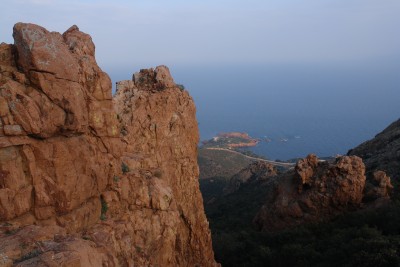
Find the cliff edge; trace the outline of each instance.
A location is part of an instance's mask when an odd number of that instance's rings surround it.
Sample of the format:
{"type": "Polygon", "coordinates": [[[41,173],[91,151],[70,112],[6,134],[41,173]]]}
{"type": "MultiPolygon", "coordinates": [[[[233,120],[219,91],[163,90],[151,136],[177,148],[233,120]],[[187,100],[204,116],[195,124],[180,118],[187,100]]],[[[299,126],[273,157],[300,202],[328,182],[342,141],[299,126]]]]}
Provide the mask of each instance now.
{"type": "Polygon", "coordinates": [[[177,87],[165,66],[139,71],[132,80],[119,82],[116,96],[112,97],[110,77],[98,67],[95,58],[95,47],[90,36],[73,26],[64,33],[50,32],[38,25],[19,23],[14,26],[14,45],[1,43],[0,51],[0,266],[216,266],[212,249],[211,238],[199,191],[197,157],[198,131],[193,100],[188,93],[177,87]]]}
{"type": "Polygon", "coordinates": [[[368,194],[366,196],[367,200],[374,199],[376,198],[376,193],[384,191],[385,192],[391,193],[394,198],[398,198],[400,194],[399,190],[400,168],[400,119],[391,124],[385,129],[381,133],[377,134],[374,138],[361,144],[348,152],[348,155],[355,155],[362,158],[366,166],[367,181],[366,190],[368,190],[368,194]],[[379,189],[372,191],[368,188],[379,186],[379,189]],[[383,171],[391,178],[391,182],[384,176],[383,171]]]}

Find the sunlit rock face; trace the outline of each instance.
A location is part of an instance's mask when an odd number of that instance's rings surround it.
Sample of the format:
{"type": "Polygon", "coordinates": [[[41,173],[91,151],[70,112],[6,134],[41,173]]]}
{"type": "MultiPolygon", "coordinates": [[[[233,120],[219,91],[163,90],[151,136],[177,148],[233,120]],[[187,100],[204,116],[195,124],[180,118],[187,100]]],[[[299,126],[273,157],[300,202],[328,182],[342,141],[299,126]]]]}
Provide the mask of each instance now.
{"type": "Polygon", "coordinates": [[[0,266],[56,266],[215,266],[208,223],[205,217],[198,185],[197,146],[199,138],[194,103],[188,93],[177,88],[166,66],[140,71],[133,80],[120,82],[116,95],[112,98],[110,77],[98,67],[95,58],[95,47],[90,36],[73,26],[63,34],[52,32],[33,24],[17,23],[14,28],[15,45],[1,43],[0,51],[0,266]]]}

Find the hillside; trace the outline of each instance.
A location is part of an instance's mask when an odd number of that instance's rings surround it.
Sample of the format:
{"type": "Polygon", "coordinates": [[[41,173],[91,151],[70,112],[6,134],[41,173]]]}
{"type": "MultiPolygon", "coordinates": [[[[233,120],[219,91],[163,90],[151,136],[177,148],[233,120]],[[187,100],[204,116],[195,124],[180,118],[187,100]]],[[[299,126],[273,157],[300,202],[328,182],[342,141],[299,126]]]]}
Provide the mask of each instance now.
{"type": "MultiPolygon", "coordinates": [[[[350,151],[348,154],[364,156],[365,166],[358,157],[344,157],[327,161],[318,161],[313,155],[299,161],[295,169],[274,177],[259,179],[253,177],[251,183],[243,183],[235,192],[220,197],[209,203],[205,203],[205,210],[210,223],[216,259],[225,266],[400,266],[400,203],[396,201],[388,201],[392,187],[390,179],[384,171],[396,178],[400,173],[395,167],[398,162],[397,154],[398,134],[398,121],[375,138],[350,151]]],[[[250,166],[249,170],[243,169],[242,173],[253,173],[250,166]]],[[[395,190],[398,184],[394,181],[395,190]]]]}
{"type": "Polygon", "coordinates": [[[392,182],[395,186],[394,191],[395,197],[399,199],[400,173],[400,120],[397,120],[372,139],[367,141],[348,152],[348,155],[356,155],[362,158],[366,166],[367,174],[367,178],[372,181],[372,173],[379,170],[385,171],[391,178],[392,182]]]}
{"type": "Polygon", "coordinates": [[[228,179],[235,174],[254,161],[240,154],[231,153],[221,150],[213,150],[201,147],[198,152],[198,161],[200,169],[200,179],[208,179],[218,177],[228,179]]]}

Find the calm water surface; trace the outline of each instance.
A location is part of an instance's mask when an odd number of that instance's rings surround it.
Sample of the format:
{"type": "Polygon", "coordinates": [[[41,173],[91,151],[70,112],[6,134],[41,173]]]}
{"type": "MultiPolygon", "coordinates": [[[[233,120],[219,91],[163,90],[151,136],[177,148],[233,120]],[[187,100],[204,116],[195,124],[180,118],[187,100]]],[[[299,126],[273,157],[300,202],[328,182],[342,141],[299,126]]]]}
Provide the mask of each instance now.
{"type": "Polygon", "coordinates": [[[262,141],[253,151],[272,159],[284,160],[297,157],[303,157],[311,152],[321,156],[329,156],[346,153],[351,148],[371,138],[400,116],[400,62],[384,63],[371,65],[365,64],[346,66],[296,65],[222,66],[170,67],[176,82],[184,84],[196,102],[199,125],[202,140],[208,139],[223,131],[241,131],[249,133],[253,137],[272,140],[268,142],[262,141]]]}

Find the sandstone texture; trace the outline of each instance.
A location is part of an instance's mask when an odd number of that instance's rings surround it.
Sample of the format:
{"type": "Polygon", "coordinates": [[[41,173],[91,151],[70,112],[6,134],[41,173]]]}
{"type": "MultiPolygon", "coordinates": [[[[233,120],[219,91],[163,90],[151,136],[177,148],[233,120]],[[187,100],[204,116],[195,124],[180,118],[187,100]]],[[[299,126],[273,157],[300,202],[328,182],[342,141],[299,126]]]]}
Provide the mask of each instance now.
{"type": "Polygon", "coordinates": [[[254,221],[261,230],[269,232],[277,231],[292,227],[300,224],[323,221],[332,218],[337,215],[346,211],[350,211],[360,207],[362,203],[364,186],[365,186],[365,167],[360,157],[353,156],[346,156],[337,158],[335,162],[331,163],[324,161],[319,161],[317,157],[311,154],[305,159],[299,160],[294,170],[288,172],[272,180],[268,186],[268,190],[265,203],[255,218],[254,221]]]}
{"type": "Polygon", "coordinates": [[[19,23],[14,26],[14,45],[1,43],[0,48],[0,266],[217,266],[214,260],[208,223],[205,217],[198,183],[197,144],[199,139],[194,103],[188,93],[177,88],[166,66],[140,71],[131,80],[118,83],[116,96],[112,96],[110,77],[98,67],[95,58],[95,47],[90,36],[73,26],[62,35],[32,24],[19,23]]]}
{"type": "MultiPolygon", "coordinates": [[[[367,181],[366,191],[377,184],[377,176],[382,176],[382,174],[376,174],[376,172],[384,171],[388,175],[395,186],[393,190],[396,195],[399,196],[400,166],[400,119],[394,122],[383,131],[370,140],[349,151],[347,155],[355,155],[361,157],[366,165],[367,181]]],[[[387,186],[382,185],[382,187],[386,187],[388,188],[383,190],[390,192],[391,183],[385,182],[387,186]]],[[[377,197],[373,197],[374,192],[370,193],[366,192],[366,196],[373,200],[377,197]]],[[[380,177],[379,180],[383,180],[380,177]]]]}

